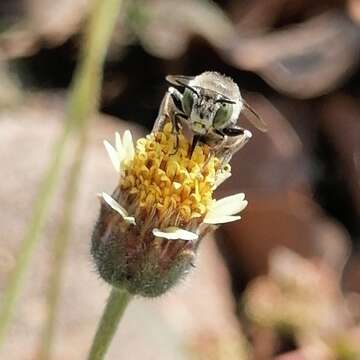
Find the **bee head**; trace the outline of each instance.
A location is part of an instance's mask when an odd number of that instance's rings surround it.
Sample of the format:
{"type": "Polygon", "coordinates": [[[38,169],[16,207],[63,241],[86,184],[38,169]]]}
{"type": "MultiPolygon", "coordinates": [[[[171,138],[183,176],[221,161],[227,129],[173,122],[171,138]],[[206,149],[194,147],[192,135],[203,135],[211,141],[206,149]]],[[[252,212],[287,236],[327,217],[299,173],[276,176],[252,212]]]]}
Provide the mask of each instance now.
{"type": "Polygon", "coordinates": [[[197,76],[173,75],[166,76],[167,81],[173,85],[183,87],[183,92],[177,99],[179,103],[178,108],[184,112],[188,119],[192,130],[196,135],[206,135],[210,129],[215,129],[219,130],[224,129],[236,124],[242,109],[247,110],[245,114],[249,121],[258,129],[264,132],[268,130],[266,124],[261,118],[242,97],[238,86],[231,78],[213,71],[206,71],[197,76]]]}
{"type": "Polygon", "coordinates": [[[242,100],[238,86],[229,78],[216,72],[212,72],[208,71],[194,77],[190,77],[179,75],[171,75],[166,78],[172,84],[183,87],[184,89],[181,100],[181,106],[184,113],[187,117],[192,131],[198,135],[206,135],[210,129],[214,128],[220,130],[229,126],[237,122],[242,106],[242,100]]]}
{"type": "Polygon", "coordinates": [[[210,129],[214,128],[219,130],[227,127],[237,119],[239,111],[237,108],[237,103],[209,89],[202,88],[198,88],[187,86],[184,91],[182,99],[182,105],[184,113],[186,114],[189,120],[192,131],[198,135],[206,135],[210,129]]]}

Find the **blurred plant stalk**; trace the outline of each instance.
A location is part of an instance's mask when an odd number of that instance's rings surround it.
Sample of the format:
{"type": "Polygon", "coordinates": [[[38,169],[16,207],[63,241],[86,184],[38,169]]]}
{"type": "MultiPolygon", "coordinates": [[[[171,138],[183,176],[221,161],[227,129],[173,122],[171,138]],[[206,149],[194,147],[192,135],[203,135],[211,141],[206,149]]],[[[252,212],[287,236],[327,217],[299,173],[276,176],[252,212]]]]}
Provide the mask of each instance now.
{"type": "Polygon", "coordinates": [[[60,284],[62,265],[71,225],[73,205],[76,197],[78,181],[81,170],[81,165],[87,142],[87,134],[98,105],[102,81],[102,69],[111,35],[115,24],[121,0],[94,0],[93,9],[90,16],[79,63],[74,76],[70,92],[65,120],[64,129],[54,147],[52,157],[40,187],[40,192],[34,206],[33,215],[19,249],[16,264],[2,298],[0,313],[0,346],[4,339],[13,314],[14,306],[19,294],[31,256],[38,242],[44,224],[51,199],[55,191],[64,158],[66,145],[72,133],[78,133],[79,138],[74,162],[70,172],[70,176],[66,191],[64,212],[54,246],[54,252],[55,258],[59,256],[52,270],[51,281],[49,293],[49,310],[46,328],[49,332],[43,346],[44,354],[49,352],[52,339],[52,334],[55,323],[55,315],[60,284]]]}
{"type": "Polygon", "coordinates": [[[82,129],[75,153],[74,159],[70,171],[64,197],[64,204],[62,217],[58,226],[53,245],[51,262],[52,266],[50,270],[48,285],[48,290],[46,295],[47,309],[46,319],[43,326],[39,353],[37,357],[38,360],[46,360],[51,359],[51,354],[56,326],[57,316],[57,311],[61,293],[61,287],[64,261],[66,256],[71,234],[71,228],[73,223],[74,207],[77,197],[77,193],[79,185],[79,181],[82,169],[83,161],[87,145],[87,129],[82,129]]]}
{"type": "Polygon", "coordinates": [[[103,359],[111,342],[113,337],[116,332],[119,323],[128,304],[131,299],[131,295],[124,289],[118,289],[113,287],[108,300],[107,304],[105,308],[93,341],[88,358],[88,360],[99,360],[103,359]]]}

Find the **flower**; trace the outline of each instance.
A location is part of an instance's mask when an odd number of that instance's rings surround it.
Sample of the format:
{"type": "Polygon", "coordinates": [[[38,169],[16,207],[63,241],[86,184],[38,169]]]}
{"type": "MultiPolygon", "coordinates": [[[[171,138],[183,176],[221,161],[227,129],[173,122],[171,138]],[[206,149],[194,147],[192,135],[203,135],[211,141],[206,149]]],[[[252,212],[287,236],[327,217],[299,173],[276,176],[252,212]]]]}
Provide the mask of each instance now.
{"type": "Polygon", "coordinates": [[[240,216],[236,215],[246,207],[247,202],[243,193],[230,196],[217,201],[213,199],[213,193],[217,186],[231,175],[231,166],[223,163],[221,156],[215,156],[209,145],[201,144],[196,146],[191,156],[189,156],[190,143],[182,132],[174,135],[171,122],[167,120],[161,128],[157,128],[147,136],[138,140],[134,146],[131,133],[127,130],[122,137],[116,132],[114,146],[104,140],[104,145],[114,167],[120,177],[118,185],[112,195],[101,193],[101,212],[92,237],[92,254],[99,272],[104,279],[115,286],[124,287],[131,293],[146,296],[156,296],[162,294],[188,272],[195,259],[196,250],[202,237],[217,224],[238,220],[240,216]]]}

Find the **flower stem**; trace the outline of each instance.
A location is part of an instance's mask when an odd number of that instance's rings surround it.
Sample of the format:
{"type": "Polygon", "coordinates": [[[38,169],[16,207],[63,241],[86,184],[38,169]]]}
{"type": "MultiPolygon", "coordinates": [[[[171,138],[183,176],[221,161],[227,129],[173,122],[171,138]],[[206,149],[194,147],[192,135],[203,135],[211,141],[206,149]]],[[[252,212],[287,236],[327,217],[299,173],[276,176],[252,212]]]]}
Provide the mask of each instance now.
{"type": "Polygon", "coordinates": [[[118,325],[127,306],[132,296],[124,289],[111,288],[112,290],[105,308],[93,341],[89,355],[87,360],[99,360],[103,359],[114,335],[117,329],[118,325]]]}
{"type": "Polygon", "coordinates": [[[81,133],[87,128],[96,110],[100,93],[102,78],[102,66],[105,58],[106,52],[115,23],[121,0],[94,0],[94,6],[90,17],[79,64],[76,70],[70,91],[64,129],[54,147],[52,157],[40,187],[40,193],[35,203],[32,217],[18,252],[16,264],[3,295],[0,311],[0,346],[3,341],[14,310],[14,306],[19,294],[31,256],[39,239],[46,217],[51,198],[55,190],[64,158],[66,145],[71,134],[75,129],[81,133]]]}

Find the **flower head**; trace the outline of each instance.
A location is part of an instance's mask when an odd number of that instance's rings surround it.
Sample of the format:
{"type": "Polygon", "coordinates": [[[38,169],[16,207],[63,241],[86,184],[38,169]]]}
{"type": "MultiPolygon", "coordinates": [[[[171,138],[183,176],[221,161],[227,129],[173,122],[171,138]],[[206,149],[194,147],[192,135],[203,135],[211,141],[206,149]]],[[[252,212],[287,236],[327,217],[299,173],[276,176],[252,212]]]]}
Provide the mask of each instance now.
{"type": "Polygon", "coordinates": [[[134,146],[130,130],[124,133],[123,138],[117,133],[115,137],[115,147],[105,140],[104,144],[113,165],[120,176],[118,185],[111,196],[105,193],[101,194],[101,212],[92,237],[92,253],[101,276],[112,285],[125,287],[130,293],[148,296],[155,296],[161,294],[174,285],[178,279],[185,275],[194,262],[196,250],[202,236],[217,224],[233,221],[240,218],[237,214],[247,206],[244,194],[237,194],[218,201],[213,199],[213,192],[219,184],[231,175],[231,168],[229,164],[224,164],[220,157],[215,156],[211,148],[204,144],[197,145],[190,157],[189,153],[190,143],[183,133],[173,134],[171,122],[167,120],[163,127],[138,140],[134,146]]]}

